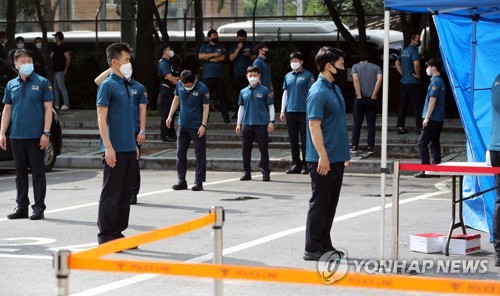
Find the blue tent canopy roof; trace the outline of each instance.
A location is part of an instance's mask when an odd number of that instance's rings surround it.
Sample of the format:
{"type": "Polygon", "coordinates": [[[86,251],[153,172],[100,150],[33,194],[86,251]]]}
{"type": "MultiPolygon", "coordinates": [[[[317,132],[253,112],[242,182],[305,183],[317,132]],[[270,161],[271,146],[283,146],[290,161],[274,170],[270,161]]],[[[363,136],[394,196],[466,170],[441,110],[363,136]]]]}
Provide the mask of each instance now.
{"type": "Polygon", "coordinates": [[[452,8],[470,8],[474,7],[478,8],[483,7],[493,7],[500,6],[499,0],[442,0],[438,1],[434,0],[417,0],[419,1],[411,0],[384,0],[384,6],[393,10],[405,11],[412,12],[424,12],[439,11],[452,8]]]}

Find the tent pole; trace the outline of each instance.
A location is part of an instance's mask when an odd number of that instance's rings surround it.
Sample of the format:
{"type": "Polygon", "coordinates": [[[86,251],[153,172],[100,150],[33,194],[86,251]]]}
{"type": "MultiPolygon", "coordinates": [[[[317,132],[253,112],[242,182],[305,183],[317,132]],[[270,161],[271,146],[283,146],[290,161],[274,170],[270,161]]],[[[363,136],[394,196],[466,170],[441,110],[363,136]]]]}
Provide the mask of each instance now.
{"type": "Polygon", "coordinates": [[[384,17],[384,37],[383,60],[383,85],[382,108],[382,128],[381,151],[381,175],[380,214],[381,215],[380,220],[379,253],[379,258],[384,260],[385,224],[385,193],[386,173],[388,173],[387,166],[387,150],[388,106],[389,73],[389,41],[390,19],[390,8],[385,8],[384,17]]]}
{"type": "Polygon", "coordinates": [[[477,23],[479,20],[479,14],[477,14],[477,10],[475,7],[473,10],[472,17],[472,21],[471,52],[471,76],[470,87],[471,105],[472,111],[474,108],[474,103],[475,83],[475,67],[476,61],[477,39],[477,23]]]}

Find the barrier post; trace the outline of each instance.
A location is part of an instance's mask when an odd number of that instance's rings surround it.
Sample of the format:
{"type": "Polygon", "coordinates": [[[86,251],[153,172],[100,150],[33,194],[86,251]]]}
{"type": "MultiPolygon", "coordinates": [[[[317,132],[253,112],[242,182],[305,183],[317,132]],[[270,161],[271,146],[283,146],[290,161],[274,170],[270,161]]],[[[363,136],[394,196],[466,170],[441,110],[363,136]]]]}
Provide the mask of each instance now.
{"type": "Polygon", "coordinates": [[[393,172],[393,182],[392,205],[392,242],[391,255],[391,259],[396,260],[398,259],[399,235],[399,189],[400,165],[400,161],[394,161],[393,164],[394,165],[393,172]]]}
{"type": "MultiPolygon", "coordinates": [[[[213,259],[213,264],[222,264],[222,252],[223,248],[222,241],[222,228],[224,220],[224,212],[223,207],[216,206],[212,206],[211,211],[215,213],[216,219],[213,225],[214,248],[213,259]]],[[[214,296],[223,296],[223,279],[214,279],[214,296]]]]}
{"type": "Polygon", "coordinates": [[[56,278],[56,296],[69,296],[69,276],[70,270],[68,266],[68,259],[72,251],[66,250],[57,250],[53,255],[53,267],[55,268],[56,278]]]}

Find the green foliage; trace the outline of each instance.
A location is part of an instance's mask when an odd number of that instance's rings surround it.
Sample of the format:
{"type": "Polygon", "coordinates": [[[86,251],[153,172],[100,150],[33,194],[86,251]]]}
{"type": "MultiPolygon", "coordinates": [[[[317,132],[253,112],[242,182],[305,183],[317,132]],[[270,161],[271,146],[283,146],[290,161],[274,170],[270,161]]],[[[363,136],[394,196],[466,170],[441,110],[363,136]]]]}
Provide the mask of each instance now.
{"type": "MultiPolygon", "coordinates": [[[[36,16],[36,8],[34,4],[33,0],[16,0],[17,2],[17,7],[18,13],[23,13],[26,19],[30,20],[30,19],[34,20],[36,16]]],[[[42,4],[43,7],[43,1],[41,4],[42,4]]]]}
{"type": "Polygon", "coordinates": [[[256,16],[273,16],[277,14],[277,1],[275,0],[245,0],[244,9],[244,15],[247,16],[252,16],[253,10],[255,3],[255,1],[258,1],[256,12],[256,16]]]}

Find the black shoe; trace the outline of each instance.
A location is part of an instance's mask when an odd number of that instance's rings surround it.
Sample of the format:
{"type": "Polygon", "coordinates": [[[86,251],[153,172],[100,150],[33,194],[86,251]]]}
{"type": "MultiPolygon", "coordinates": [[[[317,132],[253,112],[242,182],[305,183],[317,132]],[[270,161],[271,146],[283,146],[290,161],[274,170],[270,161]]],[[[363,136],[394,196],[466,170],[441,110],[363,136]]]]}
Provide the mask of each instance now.
{"type": "Polygon", "coordinates": [[[177,138],[175,137],[174,137],[169,136],[165,137],[163,141],[168,142],[176,142],[177,140],[177,138]]]}
{"type": "Polygon", "coordinates": [[[237,113],[234,113],[232,117],[230,118],[233,119],[237,119],[237,113]]]}
{"type": "Polygon", "coordinates": [[[229,118],[227,117],[226,117],[223,119],[224,123],[230,123],[231,122],[229,118]]]}
{"type": "Polygon", "coordinates": [[[430,178],[433,176],[425,174],[426,173],[422,171],[420,172],[419,172],[415,174],[414,175],[415,178],[430,178]]]}
{"type": "Polygon", "coordinates": [[[302,167],[301,174],[305,175],[309,174],[309,169],[308,171],[307,165],[303,165],[302,167]]]}
{"type": "Polygon", "coordinates": [[[372,154],[376,152],[375,151],[374,147],[367,147],[368,154],[372,154]]]}
{"type": "Polygon", "coordinates": [[[188,188],[187,182],[185,181],[178,181],[178,183],[172,186],[172,189],[175,190],[184,190],[188,188]]]}
{"type": "MultiPolygon", "coordinates": [[[[121,233],[119,233],[115,235],[114,239],[124,238],[125,236],[121,233]]],[[[138,246],[134,246],[128,249],[126,250],[138,249],[138,246]]]]}
{"type": "Polygon", "coordinates": [[[358,147],[356,146],[352,146],[352,149],[351,147],[350,152],[354,153],[358,152],[358,147]]]}
{"type": "Polygon", "coordinates": [[[137,204],[137,196],[134,194],[131,199],[130,202],[131,205],[133,205],[137,204]]]}
{"type": "Polygon", "coordinates": [[[13,213],[12,213],[8,215],[7,216],[8,219],[19,219],[28,218],[28,210],[26,209],[22,209],[16,208],[13,213]]]}
{"type": "Polygon", "coordinates": [[[312,252],[305,251],[304,254],[303,259],[307,261],[319,261],[319,260],[324,253],[322,251],[312,252]]]}
{"type": "Polygon", "coordinates": [[[245,171],[243,175],[240,177],[240,181],[247,181],[252,179],[252,177],[250,173],[251,172],[247,172],[245,171]]]}
{"type": "Polygon", "coordinates": [[[495,257],[495,261],[494,262],[495,266],[500,267],[500,253],[497,253],[495,257]]]}
{"type": "Polygon", "coordinates": [[[406,134],[410,132],[406,129],[402,127],[398,127],[398,131],[397,129],[398,134],[406,134]]]}
{"type": "Polygon", "coordinates": [[[300,174],[301,172],[301,166],[300,166],[296,164],[295,164],[288,170],[287,170],[286,174],[300,174]]]}
{"type": "Polygon", "coordinates": [[[191,187],[192,191],[201,191],[203,190],[203,186],[202,183],[197,184],[199,183],[196,184],[191,187]]]}
{"type": "Polygon", "coordinates": [[[268,173],[263,173],[262,181],[266,182],[270,181],[270,174],[268,173]]]}
{"type": "Polygon", "coordinates": [[[31,219],[29,220],[37,220],[44,219],[44,212],[43,210],[35,209],[32,214],[29,218],[31,219]]]}

